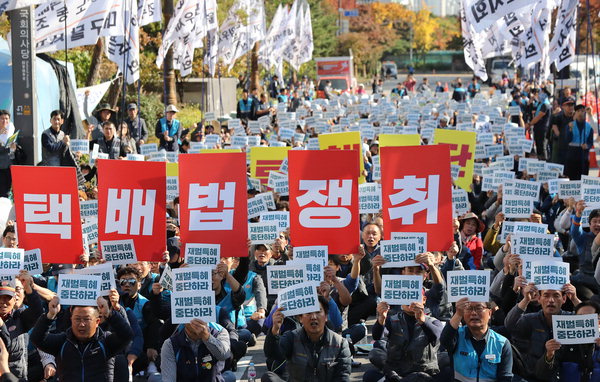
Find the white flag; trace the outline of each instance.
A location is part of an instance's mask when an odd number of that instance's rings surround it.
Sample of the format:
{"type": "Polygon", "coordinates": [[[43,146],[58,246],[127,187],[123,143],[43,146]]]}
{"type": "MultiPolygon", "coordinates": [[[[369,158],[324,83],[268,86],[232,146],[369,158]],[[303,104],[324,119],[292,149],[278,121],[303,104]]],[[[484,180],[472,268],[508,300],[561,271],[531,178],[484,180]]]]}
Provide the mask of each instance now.
{"type": "Polygon", "coordinates": [[[484,61],[481,50],[482,39],[485,37],[485,32],[481,33],[476,33],[471,25],[469,20],[465,17],[465,13],[464,8],[461,8],[461,25],[463,41],[465,61],[468,66],[473,70],[475,75],[479,77],[482,81],[486,81],[488,77],[484,61]]]}
{"type": "Polygon", "coordinates": [[[138,17],[140,27],[154,22],[161,22],[162,18],[161,0],[139,0],[138,17]]]}
{"type": "Polygon", "coordinates": [[[124,0],[124,5],[123,14],[128,23],[120,23],[121,29],[106,39],[106,54],[109,60],[115,62],[126,79],[128,84],[132,84],[140,78],[139,57],[139,38],[138,9],[137,0],[124,0]]]}
{"type": "Polygon", "coordinates": [[[298,61],[298,65],[308,62],[312,59],[314,48],[314,44],[312,28],[311,14],[309,5],[307,3],[306,9],[304,13],[304,20],[302,29],[301,42],[301,47],[299,52],[298,61]]]}
{"type": "Polygon", "coordinates": [[[273,54],[277,40],[284,38],[281,34],[284,26],[283,23],[287,15],[286,9],[280,4],[279,4],[267,33],[262,44],[261,45],[259,51],[259,61],[265,68],[270,69],[275,64],[273,54]]]}
{"type": "Polygon", "coordinates": [[[555,62],[557,70],[561,70],[572,62],[575,54],[577,17],[577,12],[578,0],[563,0],[557,15],[553,38],[550,44],[550,61],[555,62]]]}
{"type": "Polygon", "coordinates": [[[229,11],[228,17],[221,27],[219,34],[219,55],[222,59],[224,64],[231,68],[237,59],[252,49],[255,43],[264,39],[265,33],[265,18],[264,5],[262,0],[238,0],[229,11]],[[247,15],[246,20],[242,20],[240,14],[247,15]]]}
{"type": "Polygon", "coordinates": [[[41,5],[36,8],[35,34],[36,38],[36,49],[37,53],[56,51],[81,46],[96,44],[98,38],[105,30],[117,25],[118,15],[122,15],[122,2],[118,0],[100,0],[82,3],[78,0],[52,0],[41,5]],[[65,45],[65,24],[67,24],[67,42],[65,45]]]}
{"type": "Polygon", "coordinates": [[[177,54],[180,55],[184,53],[184,48],[183,40],[187,37],[189,37],[195,24],[195,20],[201,16],[201,6],[198,0],[181,0],[178,2],[173,16],[170,20],[162,39],[162,43],[157,55],[156,63],[159,68],[161,66],[169,49],[175,42],[179,40],[182,42],[178,46],[173,48],[174,56],[177,54]]]}
{"type": "Polygon", "coordinates": [[[474,32],[478,33],[483,31],[489,27],[500,18],[523,7],[530,5],[533,1],[529,0],[515,0],[511,1],[485,0],[463,0],[462,2],[466,18],[471,26],[473,27],[474,32]]]}
{"type": "Polygon", "coordinates": [[[32,5],[36,5],[40,4],[43,0],[2,0],[0,3],[0,14],[16,9],[28,7],[32,5]]]}

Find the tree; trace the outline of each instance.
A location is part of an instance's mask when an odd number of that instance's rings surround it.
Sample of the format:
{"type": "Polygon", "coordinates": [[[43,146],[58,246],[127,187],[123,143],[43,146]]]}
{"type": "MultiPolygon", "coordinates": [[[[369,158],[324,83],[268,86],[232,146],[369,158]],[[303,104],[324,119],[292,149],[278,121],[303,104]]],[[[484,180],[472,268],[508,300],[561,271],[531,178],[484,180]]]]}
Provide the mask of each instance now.
{"type": "MultiPolygon", "coordinates": [[[[165,104],[176,104],[177,100],[176,85],[174,68],[173,63],[173,48],[171,47],[165,56],[163,64],[164,88],[165,88],[166,96],[165,104]]],[[[174,13],[174,0],[164,0],[163,7],[163,17],[164,21],[163,28],[163,35],[166,30],[168,24],[174,13]]]]}
{"type": "Polygon", "coordinates": [[[434,44],[434,34],[438,25],[436,21],[432,16],[430,11],[427,8],[423,8],[416,13],[414,28],[414,37],[413,48],[422,55],[426,53],[432,49],[434,44]]]}

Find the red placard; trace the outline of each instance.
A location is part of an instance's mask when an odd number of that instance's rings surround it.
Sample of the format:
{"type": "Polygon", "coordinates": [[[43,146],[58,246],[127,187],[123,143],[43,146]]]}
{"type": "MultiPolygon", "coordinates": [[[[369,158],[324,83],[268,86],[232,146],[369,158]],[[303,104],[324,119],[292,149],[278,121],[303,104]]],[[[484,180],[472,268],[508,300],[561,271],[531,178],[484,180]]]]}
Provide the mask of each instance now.
{"type": "Polygon", "coordinates": [[[144,162],[120,160],[98,160],[98,234],[99,242],[117,240],[133,239],[138,261],[162,261],[163,253],[166,249],[166,162],[144,162]]]}
{"type": "Polygon", "coordinates": [[[80,262],[79,257],[84,252],[83,244],[76,171],[75,167],[48,167],[12,166],[11,168],[19,247],[28,250],[39,248],[44,263],[67,263],[72,264],[80,262]]]}
{"type": "Polygon", "coordinates": [[[204,154],[187,154],[179,157],[180,220],[180,230],[183,249],[187,243],[220,244],[220,252],[222,257],[244,257],[248,255],[247,241],[248,236],[247,200],[246,153],[206,153],[204,154]]]}
{"type": "Polygon", "coordinates": [[[392,232],[426,232],[428,251],[447,251],[453,240],[452,190],[450,164],[450,151],[448,145],[426,146],[386,147],[381,148],[381,174],[383,215],[386,239],[390,239],[392,232]]]}
{"type": "Polygon", "coordinates": [[[356,160],[356,152],[352,150],[292,151],[288,152],[290,223],[291,235],[295,246],[322,245],[328,245],[328,252],[334,254],[342,254],[357,253],[359,242],[359,218],[358,185],[359,164],[356,160]]]}

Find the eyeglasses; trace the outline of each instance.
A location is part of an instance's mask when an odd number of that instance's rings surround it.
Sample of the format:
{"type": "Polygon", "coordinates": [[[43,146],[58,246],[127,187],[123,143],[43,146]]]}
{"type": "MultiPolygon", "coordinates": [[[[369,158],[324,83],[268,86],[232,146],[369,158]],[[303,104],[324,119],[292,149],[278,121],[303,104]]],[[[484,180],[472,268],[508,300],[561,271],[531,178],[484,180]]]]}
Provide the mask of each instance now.
{"type": "Polygon", "coordinates": [[[21,292],[25,289],[24,288],[20,287],[15,287],[15,292],[21,292]]]}
{"type": "Polygon", "coordinates": [[[82,324],[82,323],[87,326],[88,325],[92,322],[92,318],[85,318],[77,317],[73,317],[72,320],[78,325],[82,324]]]}
{"type": "Polygon", "coordinates": [[[132,278],[128,279],[120,279],[119,282],[121,286],[126,285],[124,284],[134,285],[138,282],[137,281],[135,278],[132,278]]]}
{"type": "Polygon", "coordinates": [[[483,311],[488,309],[487,307],[480,305],[469,305],[471,306],[467,306],[465,309],[466,312],[471,312],[482,313],[483,311]]]}

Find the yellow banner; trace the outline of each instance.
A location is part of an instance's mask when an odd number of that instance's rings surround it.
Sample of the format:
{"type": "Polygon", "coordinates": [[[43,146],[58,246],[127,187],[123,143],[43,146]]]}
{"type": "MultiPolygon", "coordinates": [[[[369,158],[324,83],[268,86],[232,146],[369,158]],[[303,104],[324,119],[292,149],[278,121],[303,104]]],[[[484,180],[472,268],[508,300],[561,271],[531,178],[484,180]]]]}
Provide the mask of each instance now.
{"type": "Polygon", "coordinates": [[[259,179],[263,185],[267,184],[270,171],[278,171],[284,159],[287,158],[287,153],[292,147],[264,147],[258,146],[250,148],[250,161],[251,177],[259,179]]]}
{"type": "Polygon", "coordinates": [[[442,129],[435,129],[434,134],[434,144],[450,144],[450,158],[451,164],[460,165],[458,177],[453,182],[466,191],[471,191],[473,173],[476,147],[476,132],[459,131],[442,129]]]}
{"type": "Polygon", "coordinates": [[[387,147],[391,146],[395,147],[402,146],[417,146],[421,145],[421,140],[420,135],[416,134],[380,134],[378,139],[379,143],[379,147],[387,147]]]}
{"type": "Polygon", "coordinates": [[[359,184],[365,183],[366,181],[364,174],[364,164],[362,150],[362,143],[359,131],[355,131],[351,132],[334,133],[324,134],[320,134],[318,138],[319,140],[319,145],[321,150],[333,149],[350,150],[357,150],[357,158],[360,164],[360,174],[358,174],[358,178],[359,184]]]}
{"type": "Polygon", "coordinates": [[[168,162],[166,164],[166,176],[169,177],[177,177],[178,175],[178,163],[174,163],[168,162]]]}

